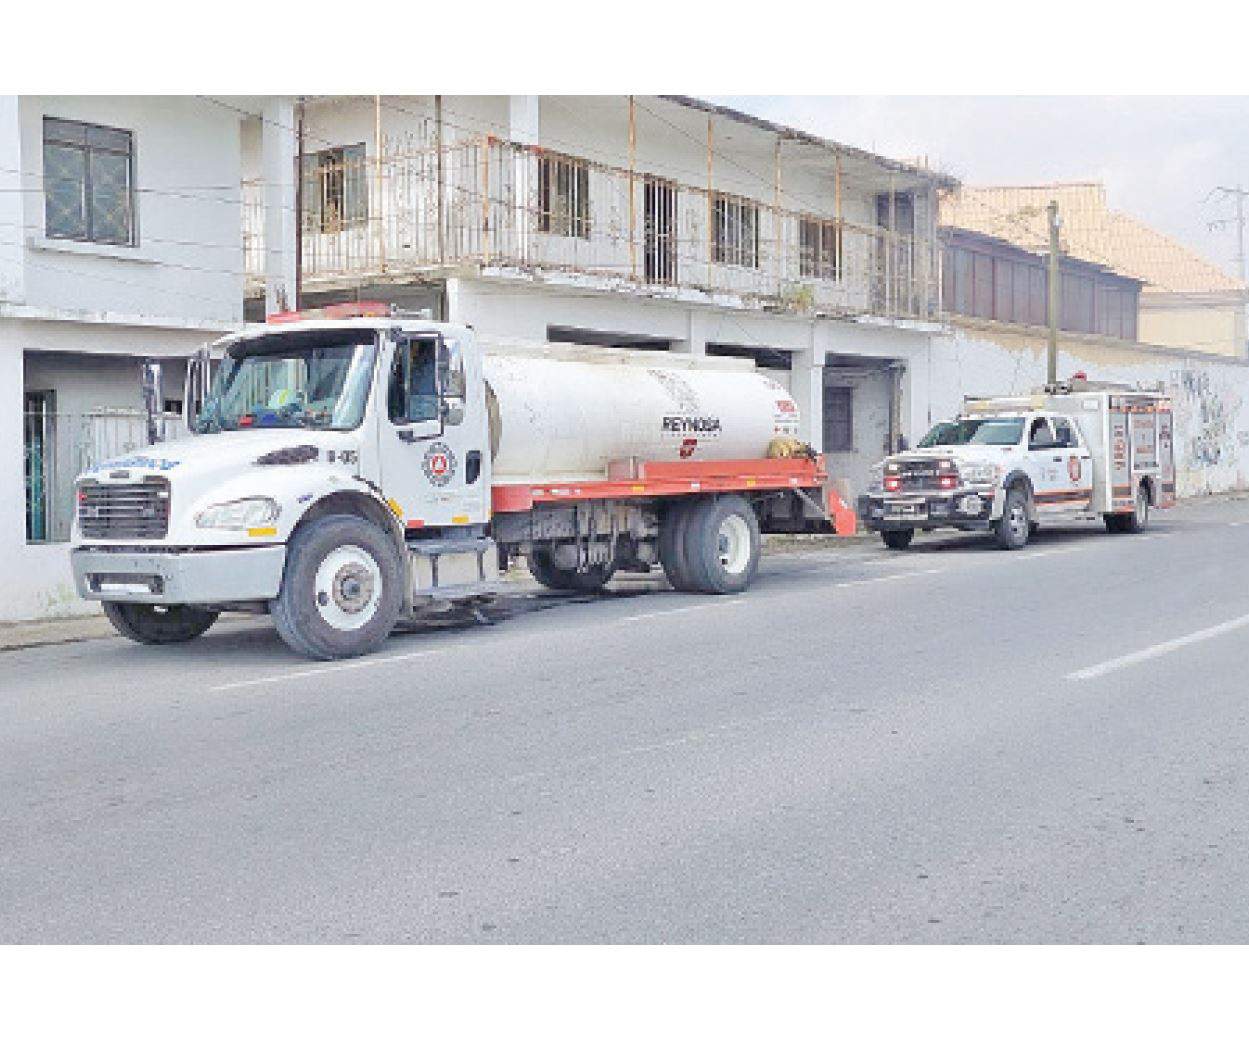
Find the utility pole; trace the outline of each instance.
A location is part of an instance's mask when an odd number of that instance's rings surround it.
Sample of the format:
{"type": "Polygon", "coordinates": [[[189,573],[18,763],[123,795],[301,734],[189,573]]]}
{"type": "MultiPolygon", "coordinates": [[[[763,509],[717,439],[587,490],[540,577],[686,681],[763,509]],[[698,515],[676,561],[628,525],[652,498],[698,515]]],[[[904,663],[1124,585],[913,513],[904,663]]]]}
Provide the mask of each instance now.
{"type": "MultiPolygon", "coordinates": [[[[1237,240],[1236,265],[1238,278],[1243,283],[1246,279],[1245,226],[1245,199],[1249,192],[1238,184],[1235,188],[1223,186],[1216,187],[1213,191],[1234,199],[1235,209],[1235,214],[1234,222],[1237,228],[1237,240]]],[[[1213,230],[1227,226],[1229,220],[1220,220],[1209,223],[1209,228],[1213,230]]]]}
{"type": "Polygon", "coordinates": [[[1047,208],[1049,237],[1048,320],[1047,384],[1057,383],[1057,365],[1059,316],[1061,296],[1061,287],[1059,263],[1059,233],[1061,222],[1058,213],[1058,205],[1056,200],[1051,200],[1047,208]]]}

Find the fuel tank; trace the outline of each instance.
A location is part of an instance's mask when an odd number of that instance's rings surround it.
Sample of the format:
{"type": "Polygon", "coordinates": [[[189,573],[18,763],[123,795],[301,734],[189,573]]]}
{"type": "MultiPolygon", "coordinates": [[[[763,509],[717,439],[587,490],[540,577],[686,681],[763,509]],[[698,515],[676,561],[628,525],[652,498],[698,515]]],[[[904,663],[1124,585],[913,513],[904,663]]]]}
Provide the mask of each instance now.
{"type": "Polygon", "coordinates": [[[764,458],[774,437],[797,437],[800,413],[794,400],[778,382],[743,359],[699,358],[648,351],[557,345],[517,348],[487,343],[484,362],[495,482],[499,483],[604,479],[610,462],[633,458],[652,461],[702,461],[764,458]]]}

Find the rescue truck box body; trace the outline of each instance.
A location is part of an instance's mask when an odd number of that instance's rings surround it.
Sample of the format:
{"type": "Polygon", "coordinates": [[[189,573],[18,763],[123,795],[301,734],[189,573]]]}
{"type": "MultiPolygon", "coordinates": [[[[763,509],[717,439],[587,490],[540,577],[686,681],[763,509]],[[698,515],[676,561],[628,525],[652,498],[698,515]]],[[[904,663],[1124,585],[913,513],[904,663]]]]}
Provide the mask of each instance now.
{"type": "Polygon", "coordinates": [[[1103,520],[1110,531],[1133,531],[1147,524],[1149,509],[1173,506],[1176,492],[1171,401],[1159,391],[1075,380],[1026,396],[967,398],[960,416],[937,424],[915,449],[891,455],[878,466],[868,492],[860,497],[857,509],[866,528],[880,532],[890,548],[905,548],[915,532],[945,528],[991,531],[1004,548],[1020,548],[1039,525],[1048,521],[1103,520]]]}

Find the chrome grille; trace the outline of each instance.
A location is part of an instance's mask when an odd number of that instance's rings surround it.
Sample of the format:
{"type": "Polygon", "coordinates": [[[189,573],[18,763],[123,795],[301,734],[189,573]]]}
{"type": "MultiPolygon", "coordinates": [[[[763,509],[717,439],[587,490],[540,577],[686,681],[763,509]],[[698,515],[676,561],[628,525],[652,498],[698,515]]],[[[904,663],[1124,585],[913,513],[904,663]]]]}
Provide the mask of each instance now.
{"type": "Polygon", "coordinates": [[[80,484],[78,492],[78,514],[81,533],[86,538],[154,539],[165,537],[168,528],[170,493],[168,481],[162,478],[149,478],[143,482],[135,484],[106,484],[87,482],[80,484]]]}
{"type": "Polygon", "coordinates": [[[902,491],[936,490],[940,488],[939,477],[942,472],[935,461],[924,461],[920,462],[901,462],[899,474],[902,491]]]}

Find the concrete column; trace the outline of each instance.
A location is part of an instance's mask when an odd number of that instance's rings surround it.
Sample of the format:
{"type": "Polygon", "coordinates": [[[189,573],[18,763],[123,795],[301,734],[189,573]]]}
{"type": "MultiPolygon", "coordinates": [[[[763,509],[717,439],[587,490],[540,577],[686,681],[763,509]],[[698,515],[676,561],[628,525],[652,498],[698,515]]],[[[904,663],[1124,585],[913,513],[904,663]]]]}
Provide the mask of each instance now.
{"type": "Polygon", "coordinates": [[[20,558],[25,549],[25,495],[20,489],[25,488],[24,465],[23,404],[24,384],[23,352],[16,328],[17,323],[10,319],[0,318],[0,447],[0,483],[11,492],[0,497],[0,557],[10,561],[20,558]]]}
{"type": "MultiPolygon", "coordinates": [[[[0,95],[0,156],[4,157],[0,165],[0,301],[17,303],[25,301],[24,270],[24,244],[25,238],[24,203],[27,192],[22,191],[22,187],[36,187],[39,182],[32,176],[22,177],[23,163],[20,120],[20,101],[17,95],[0,95]]],[[[38,193],[31,193],[32,198],[43,199],[38,193]]]]}
{"type": "Polygon", "coordinates": [[[791,374],[791,393],[799,408],[799,438],[808,443],[817,451],[822,451],[824,369],[826,350],[818,323],[812,322],[811,348],[793,355],[791,374]]]}
{"type": "Polygon", "coordinates": [[[707,312],[701,309],[693,308],[687,312],[686,333],[685,338],[672,340],[671,352],[690,354],[696,356],[705,356],[707,342],[709,323],[707,312]]]}
{"type": "Polygon", "coordinates": [[[509,95],[509,138],[513,143],[528,147],[515,149],[512,154],[512,175],[514,190],[515,259],[523,264],[531,257],[530,242],[532,233],[531,216],[536,209],[537,199],[537,157],[528,149],[540,145],[540,97],[536,95],[509,95]]]}
{"type": "Polygon", "coordinates": [[[297,147],[295,105],[292,97],[267,98],[262,109],[262,174],[264,182],[264,265],[266,314],[295,308],[296,265],[295,234],[297,215],[295,211],[297,147]]]}

